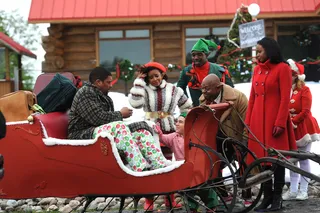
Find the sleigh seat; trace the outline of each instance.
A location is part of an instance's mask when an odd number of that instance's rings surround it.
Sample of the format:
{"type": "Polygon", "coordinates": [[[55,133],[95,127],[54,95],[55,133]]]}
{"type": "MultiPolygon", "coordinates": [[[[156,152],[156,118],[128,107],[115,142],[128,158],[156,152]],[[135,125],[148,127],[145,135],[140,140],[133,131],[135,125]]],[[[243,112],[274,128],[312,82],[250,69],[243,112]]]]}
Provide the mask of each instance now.
{"type": "MultiPolygon", "coordinates": [[[[109,139],[114,156],[118,164],[124,172],[133,176],[140,177],[158,174],[169,172],[179,167],[184,164],[184,161],[168,161],[169,166],[159,169],[147,171],[139,172],[135,172],[131,170],[128,166],[124,164],[121,158],[111,135],[103,132],[100,136],[95,139],[82,139],[84,140],[67,139],[68,121],[69,117],[67,113],[57,112],[50,113],[41,115],[37,115],[36,118],[40,123],[42,128],[43,136],[43,141],[46,146],[57,146],[61,145],[74,146],[87,146],[95,144],[100,138],[107,138],[109,139]]],[[[160,144],[157,136],[155,136],[156,143],[160,144]]]]}

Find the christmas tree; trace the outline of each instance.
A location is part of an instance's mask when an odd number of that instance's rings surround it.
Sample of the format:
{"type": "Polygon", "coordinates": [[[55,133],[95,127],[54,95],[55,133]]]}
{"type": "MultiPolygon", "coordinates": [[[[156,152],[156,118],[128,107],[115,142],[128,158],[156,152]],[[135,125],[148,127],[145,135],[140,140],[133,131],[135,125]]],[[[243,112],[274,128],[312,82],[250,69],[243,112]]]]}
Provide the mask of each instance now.
{"type": "Polygon", "coordinates": [[[226,39],[222,48],[221,54],[217,58],[217,63],[227,66],[229,72],[232,76],[234,83],[246,82],[250,81],[252,68],[252,63],[251,56],[252,52],[251,48],[247,48],[243,49],[240,48],[239,27],[240,24],[248,23],[253,21],[252,16],[249,14],[247,6],[242,5],[237,11],[234,18],[227,35],[227,39],[226,39]]]}

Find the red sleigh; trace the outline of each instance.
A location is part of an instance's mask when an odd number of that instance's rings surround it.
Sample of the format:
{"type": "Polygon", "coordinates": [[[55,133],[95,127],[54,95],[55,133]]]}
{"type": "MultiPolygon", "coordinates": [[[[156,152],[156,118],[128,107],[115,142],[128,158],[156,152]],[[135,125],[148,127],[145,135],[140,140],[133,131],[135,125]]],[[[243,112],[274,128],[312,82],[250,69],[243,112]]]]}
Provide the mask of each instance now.
{"type": "Polygon", "coordinates": [[[218,161],[218,156],[213,153],[202,151],[194,147],[201,146],[211,147],[215,151],[215,136],[218,126],[218,121],[211,115],[219,116],[228,105],[223,103],[206,108],[197,107],[193,109],[186,118],[185,132],[189,133],[185,135],[185,162],[178,161],[166,168],[152,171],[140,172],[131,172],[122,162],[117,151],[108,138],[100,137],[96,140],[67,140],[68,114],[57,112],[34,116],[27,121],[7,123],[7,134],[0,144],[0,149],[4,159],[4,175],[0,183],[0,199],[15,199],[49,197],[74,197],[78,196],[93,197],[120,197],[127,196],[140,197],[148,195],[157,195],[166,194],[192,188],[205,183],[209,180],[217,177],[219,165],[212,168],[212,163],[218,161]]]}
{"type": "MultiPolygon", "coordinates": [[[[261,165],[267,162],[276,165],[281,165],[316,181],[320,181],[319,177],[301,170],[280,158],[268,157],[255,160],[251,165],[246,165],[245,159],[248,154],[255,158],[254,154],[242,144],[235,141],[229,141],[235,151],[231,163],[227,160],[226,156],[217,152],[216,141],[216,136],[219,125],[219,118],[223,111],[228,108],[229,104],[218,104],[205,107],[196,107],[188,113],[185,123],[185,161],[178,161],[163,169],[141,172],[133,172],[124,165],[109,135],[100,136],[97,140],[67,140],[68,114],[55,112],[42,115],[33,115],[28,120],[11,123],[7,123],[6,137],[0,141],[0,172],[0,199],[18,199],[52,197],[70,197],[85,196],[87,201],[83,213],[94,197],[121,197],[120,213],[123,209],[125,197],[134,197],[135,207],[134,212],[137,212],[137,205],[140,198],[152,195],[168,195],[175,192],[184,196],[184,200],[193,199],[190,193],[213,188],[220,198],[220,204],[224,206],[219,211],[244,213],[249,211],[259,202],[262,192],[262,187],[258,187],[251,206],[235,205],[244,197],[240,194],[271,178],[274,171],[261,171],[261,165]],[[226,203],[219,189],[224,188],[233,194],[231,203],[226,203]],[[219,176],[221,162],[231,172],[223,177],[219,176]]],[[[305,154],[275,150],[271,150],[273,155],[280,154],[302,159],[309,159],[320,162],[320,156],[313,154],[305,154]]],[[[188,205],[184,205],[188,213],[188,205]]]]}

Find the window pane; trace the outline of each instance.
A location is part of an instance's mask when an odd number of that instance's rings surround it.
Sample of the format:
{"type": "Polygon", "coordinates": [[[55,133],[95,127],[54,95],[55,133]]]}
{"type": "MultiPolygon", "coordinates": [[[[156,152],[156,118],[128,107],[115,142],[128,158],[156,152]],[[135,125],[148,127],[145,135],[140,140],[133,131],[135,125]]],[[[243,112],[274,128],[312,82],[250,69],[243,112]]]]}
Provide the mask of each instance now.
{"type": "Polygon", "coordinates": [[[0,79],[5,79],[5,67],[6,69],[5,60],[5,48],[1,47],[0,48],[0,79]]]}
{"type": "Polygon", "coordinates": [[[149,30],[126,30],[126,37],[129,38],[149,37],[149,30]]]}
{"type": "Polygon", "coordinates": [[[210,34],[210,29],[208,28],[187,28],[186,31],[186,36],[205,36],[210,34]]]}
{"type": "Polygon", "coordinates": [[[216,27],[218,28],[213,28],[212,30],[212,34],[215,35],[227,35],[227,33],[229,29],[229,27],[216,27]]]}
{"type": "Polygon", "coordinates": [[[132,63],[141,64],[147,63],[151,60],[150,51],[150,39],[143,39],[141,40],[124,40],[102,41],[99,42],[99,51],[100,59],[99,63],[106,67],[112,67],[119,61],[126,59],[130,60],[132,63]]]}
{"type": "Polygon", "coordinates": [[[100,31],[99,34],[99,38],[122,38],[123,36],[123,31],[119,30],[117,31],[100,31]]]}
{"type": "Polygon", "coordinates": [[[300,30],[300,25],[284,25],[282,26],[278,26],[278,32],[289,32],[287,31],[294,32],[299,32],[300,30]]]}
{"type": "Polygon", "coordinates": [[[283,55],[283,56],[286,60],[290,58],[294,59],[295,60],[300,60],[308,56],[308,47],[300,46],[299,46],[295,43],[294,36],[293,36],[287,35],[289,36],[278,36],[278,41],[280,48],[281,46],[281,51],[283,55]]]}

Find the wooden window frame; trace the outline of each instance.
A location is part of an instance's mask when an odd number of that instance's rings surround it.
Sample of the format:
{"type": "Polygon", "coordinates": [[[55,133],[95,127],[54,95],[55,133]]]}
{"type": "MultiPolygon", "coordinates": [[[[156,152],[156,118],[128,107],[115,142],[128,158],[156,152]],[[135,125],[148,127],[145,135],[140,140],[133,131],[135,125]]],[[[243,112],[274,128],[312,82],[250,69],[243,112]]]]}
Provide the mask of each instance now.
{"type": "Polygon", "coordinates": [[[150,41],[150,58],[153,62],[154,56],[153,33],[153,29],[152,25],[148,25],[134,26],[127,25],[123,26],[118,26],[102,27],[96,28],[95,34],[96,52],[96,66],[99,66],[100,57],[99,52],[100,52],[99,41],[116,40],[138,40],[149,39],[150,41]],[[128,30],[149,30],[149,37],[126,38],[125,35],[125,31],[128,30]],[[100,39],[99,36],[99,32],[102,31],[112,31],[114,30],[118,30],[123,32],[123,38],[104,38],[100,39]]]}
{"type": "MultiPolygon", "coordinates": [[[[186,49],[185,40],[188,38],[199,38],[199,36],[187,36],[186,33],[186,29],[189,28],[209,28],[209,32],[212,33],[212,29],[214,28],[225,27],[231,27],[225,23],[213,23],[211,24],[188,24],[182,25],[182,45],[181,43],[182,49],[182,66],[186,66],[186,49]]],[[[219,36],[221,35],[216,35],[219,36]]]]}

